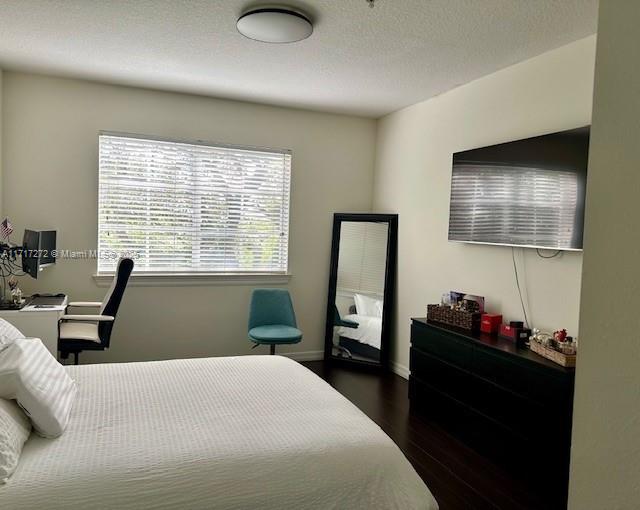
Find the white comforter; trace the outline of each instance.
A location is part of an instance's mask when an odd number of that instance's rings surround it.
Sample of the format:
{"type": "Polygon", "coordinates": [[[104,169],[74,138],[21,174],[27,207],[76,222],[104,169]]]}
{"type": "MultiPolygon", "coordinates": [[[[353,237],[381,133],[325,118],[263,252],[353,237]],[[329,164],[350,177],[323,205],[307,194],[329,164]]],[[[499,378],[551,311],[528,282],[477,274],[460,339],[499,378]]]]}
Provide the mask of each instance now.
{"type": "Polygon", "coordinates": [[[7,484],[0,487],[0,509],[86,510],[107,509],[436,509],[435,499],[395,444],[357,408],[318,377],[294,361],[278,356],[233,357],[68,367],[69,374],[78,382],[79,391],[68,429],[59,439],[51,440],[32,435],[26,444],[17,470],[7,484]]]}
{"type": "Polygon", "coordinates": [[[367,316],[354,314],[343,316],[343,320],[353,321],[359,324],[358,328],[350,328],[342,326],[338,328],[338,335],[348,338],[353,339],[376,348],[380,350],[381,344],[382,319],[378,317],[367,316]]]}

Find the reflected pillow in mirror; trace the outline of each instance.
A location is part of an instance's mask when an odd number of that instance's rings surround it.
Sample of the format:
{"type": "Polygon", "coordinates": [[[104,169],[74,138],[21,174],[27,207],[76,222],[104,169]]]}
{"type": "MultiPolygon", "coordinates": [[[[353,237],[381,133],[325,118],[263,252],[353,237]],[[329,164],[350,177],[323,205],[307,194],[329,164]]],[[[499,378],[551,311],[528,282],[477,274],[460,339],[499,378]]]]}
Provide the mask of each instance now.
{"type": "Polygon", "coordinates": [[[376,300],[376,314],[375,316],[379,318],[382,318],[383,308],[383,300],[376,300]]]}
{"type": "Polygon", "coordinates": [[[354,299],[356,307],[356,311],[358,315],[381,318],[382,316],[383,301],[378,299],[373,298],[360,294],[354,294],[354,299]]]}

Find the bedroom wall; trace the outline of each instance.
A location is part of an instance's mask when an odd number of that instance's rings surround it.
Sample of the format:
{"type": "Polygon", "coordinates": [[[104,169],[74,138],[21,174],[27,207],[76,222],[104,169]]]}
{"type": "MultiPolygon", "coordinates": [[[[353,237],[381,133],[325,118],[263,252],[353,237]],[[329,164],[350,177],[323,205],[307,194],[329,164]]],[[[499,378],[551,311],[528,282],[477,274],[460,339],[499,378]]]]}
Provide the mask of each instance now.
{"type": "MultiPolygon", "coordinates": [[[[407,374],[409,350],[409,318],[426,316],[426,304],[438,302],[444,291],[459,290],[486,296],[488,310],[503,313],[507,320],[521,320],[523,316],[516,288],[510,248],[460,244],[447,241],[452,152],[590,124],[595,50],[595,35],[489,75],[439,96],[391,114],[379,120],[377,137],[374,194],[374,209],[379,212],[399,212],[399,245],[396,337],[392,354],[397,370],[407,374]]],[[[516,252],[531,324],[544,329],[567,328],[571,334],[577,334],[582,257],[581,253],[565,253],[551,260],[538,259],[535,250],[520,250],[516,252]]]]}
{"type": "MultiPolygon", "coordinates": [[[[375,120],[95,83],[76,80],[6,72],[2,97],[4,130],[2,159],[7,170],[4,176],[4,210],[16,227],[15,239],[20,239],[24,228],[49,228],[58,230],[58,247],[73,250],[95,249],[97,240],[97,133],[105,130],[293,149],[290,242],[290,289],[304,338],[301,344],[279,350],[300,352],[302,357],[322,357],[333,212],[370,211],[372,197],[375,132],[375,120]]],[[[104,353],[84,353],[82,362],[126,361],[185,357],[266,353],[266,347],[251,351],[246,329],[250,292],[253,287],[274,285],[268,281],[249,285],[228,284],[193,286],[130,287],[125,296],[112,341],[112,348],[104,353]]],[[[28,291],[64,291],[75,300],[100,300],[107,289],[98,287],[92,277],[96,270],[96,260],[59,260],[57,266],[43,272],[37,282],[23,276],[20,283],[28,291]]]]}
{"type": "Polygon", "coordinates": [[[580,325],[582,333],[576,379],[569,505],[570,510],[637,509],[640,505],[640,325],[637,313],[640,303],[638,264],[640,257],[639,223],[640,157],[640,67],[629,63],[637,61],[637,51],[640,46],[640,4],[636,2],[618,2],[604,1],[600,3],[595,76],[594,106],[587,195],[585,246],[580,325]]]}

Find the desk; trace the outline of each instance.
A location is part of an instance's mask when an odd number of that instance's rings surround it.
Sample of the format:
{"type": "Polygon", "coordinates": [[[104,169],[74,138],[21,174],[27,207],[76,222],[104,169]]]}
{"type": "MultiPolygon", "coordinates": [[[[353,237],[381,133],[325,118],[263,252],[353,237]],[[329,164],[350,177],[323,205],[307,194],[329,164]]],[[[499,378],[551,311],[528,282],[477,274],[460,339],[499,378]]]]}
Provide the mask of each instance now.
{"type": "Polygon", "coordinates": [[[27,306],[20,310],[0,310],[0,317],[13,325],[27,337],[31,337],[40,338],[43,343],[57,360],[58,348],[58,320],[65,312],[67,305],[67,298],[65,297],[63,304],[52,307],[44,308],[34,308],[27,306]]]}

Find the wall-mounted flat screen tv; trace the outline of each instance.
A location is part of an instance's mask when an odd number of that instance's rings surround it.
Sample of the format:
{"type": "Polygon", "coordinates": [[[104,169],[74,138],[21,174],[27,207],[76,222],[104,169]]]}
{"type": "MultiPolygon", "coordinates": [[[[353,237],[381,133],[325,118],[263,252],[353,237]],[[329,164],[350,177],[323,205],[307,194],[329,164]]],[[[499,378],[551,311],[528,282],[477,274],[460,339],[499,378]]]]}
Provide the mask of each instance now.
{"type": "Polygon", "coordinates": [[[584,210],[590,127],[575,129],[454,153],[451,190],[448,240],[455,241],[560,250],[581,250],[583,245],[584,210]]]}

